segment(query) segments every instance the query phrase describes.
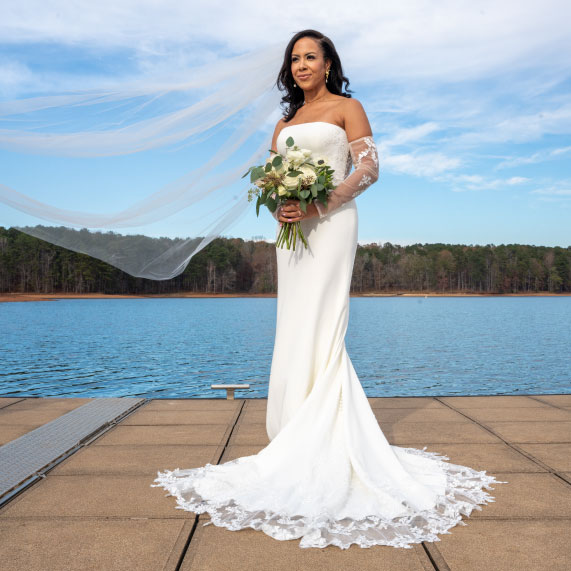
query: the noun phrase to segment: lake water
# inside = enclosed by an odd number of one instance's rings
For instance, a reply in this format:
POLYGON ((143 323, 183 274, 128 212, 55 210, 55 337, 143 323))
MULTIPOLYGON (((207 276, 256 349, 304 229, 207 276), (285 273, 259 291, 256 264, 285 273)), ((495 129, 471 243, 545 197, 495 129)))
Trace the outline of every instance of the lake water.
MULTIPOLYGON (((225 398, 225 392, 210 390, 211 383, 249 383, 251 389, 235 393, 246 398, 266 397, 275 333, 276 298, 147 299, 63 300, 47 302, 0 303, 0 396, 87 397, 133 396, 153 398, 225 398)), ((345 339, 348 352, 368 397, 571 393, 571 297, 391 298, 351 298, 349 328, 345 339)))

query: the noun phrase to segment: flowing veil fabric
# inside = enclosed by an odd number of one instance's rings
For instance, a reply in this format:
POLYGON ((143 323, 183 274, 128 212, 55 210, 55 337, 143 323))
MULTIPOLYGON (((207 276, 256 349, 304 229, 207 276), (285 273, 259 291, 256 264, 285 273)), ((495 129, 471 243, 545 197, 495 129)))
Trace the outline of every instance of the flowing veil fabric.
MULTIPOLYGON (((241 175, 268 152, 281 98, 275 79, 283 61, 285 40, 245 54, 181 72, 187 81, 166 83, 156 80, 67 93, 42 95, 0 102, 0 148, 21 157, 38 154, 77 158, 92 157, 97 160, 161 149, 188 148, 189 162, 198 148, 215 136, 224 141, 209 158, 184 175, 169 181, 168 171, 164 173, 165 184, 147 196, 135 192, 130 205, 118 210, 113 199, 100 199, 101 190, 83 184, 73 192, 82 195, 85 203, 98 205, 81 212, 68 207, 71 197, 44 190, 46 175, 37 171, 34 187, 25 193, 0 181, 0 204, 4 204, 3 224, 60 246, 98 258, 134 276, 162 280, 171 278, 183 272, 192 257, 241 218, 250 206, 247 197, 248 180, 241 180, 241 175), (159 240, 151 238, 158 224, 168 225, 174 215, 184 223, 186 237, 159 240), (19 212, 26 215, 27 225, 9 223, 19 212)), ((118 185, 130 190, 134 183, 127 178, 118 185)))
MULTIPOLYGON (((278 268, 278 292, 276 334, 270 377, 266 421, 269 444, 258 453, 221 464, 160 472, 151 487, 161 486, 176 498, 177 508, 210 515, 212 523, 235 531, 251 527, 279 540, 300 539, 301 548, 334 546, 345 549, 354 544, 364 547, 383 545, 406 548, 422 541, 439 541, 438 535, 458 524, 466 525, 461 518, 493 499, 485 490, 498 481, 486 472, 446 462, 448 458, 432 452, 390 445, 380 428, 347 353, 344 342, 349 318, 349 292, 357 241, 357 206, 353 198, 323 218, 313 217, 300 222, 310 248, 276 249, 278 268)), ((326 157, 335 170, 334 181, 338 185, 350 172, 349 145, 344 129, 330 123, 316 122, 286 126, 277 138, 278 153, 285 153, 285 139, 290 136, 300 145, 326 157)))

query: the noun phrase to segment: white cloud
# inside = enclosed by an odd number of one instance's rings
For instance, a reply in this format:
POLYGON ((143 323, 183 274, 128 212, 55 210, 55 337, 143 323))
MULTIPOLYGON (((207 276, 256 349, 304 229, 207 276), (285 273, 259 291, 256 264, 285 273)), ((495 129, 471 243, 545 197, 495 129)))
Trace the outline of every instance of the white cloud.
MULTIPOLYGON (((571 133, 571 103, 550 108, 546 107, 530 113, 517 112, 512 115, 492 124, 483 123, 479 129, 461 135, 456 142, 460 144, 472 144, 513 142, 520 143, 538 140, 546 134, 564 135, 571 133)), ((494 113, 498 115, 498 110, 494 113)))
MULTIPOLYGON (((126 68, 120 72, 133 77, 170 76, 180 79, 189 67, 259 48, 283 38, 284 46, 295 32, 310 27, 324 32, 335 42, 356 97, 363 98, 378 144, 382 170, 427 178, 448 183, 455 191, 508 188, 530 182, 522 176, 498 178, 485 175, 495 166, 487 164, 480 175, 454 172, 464 167, 474 171, 491 144, 538 142, 547 134, 564 135, 571 133, 571 106, 563 82, 571 74, 571 36, 568 32, 571 4, 563 0, 514 0, 469 2, 462 0, 412 0, 401 3, 369 1, 362 2, 289 0, 286 7, 272 3, 262 10, 256 0, 185 2, 178 0, 100 0, 96 2, 70 2, 66 0, 7 0, 0 4, 0 34, 4 61, 0 65, 0 94, 32 90, 96 86, 99 74, 118 72, 114 67, 101 67, 92 72, 77 66, 58 66, 58 60, 40 72, 27 59, 33 51, 19 48, 41 43, 59 46, 97 61, 114 56, 126 68)), ((496 170, 564 158, 571 148, 566 145, 554 150, 541 149, 521 157, 513 149, 492 151, 502 156, 496 170)), ((265 127, 270 131, 278 116, 272 116, 265 127)))
POLYGON ((543 188, 534 190, 529 193, 533 194, 543 195, 556 196, 571 197, 571 188, 564 188, 551 187, 547 188, 543 188))
POLYGON ((460 159, 446 156, 445 154, 437 152, 429 153, 424 153, 420 152, 412 153, 391 154, 390 152, 386 152, 380 155, 380 166, 381 170, 387 170, 395 173, 408 174, 421 177, 433 177, 450 170, 458 168, 461 164, 460 159))
POLYGON ((432 177, 457 168, 461 165, 462 161, 458 158, 449 156, 442 152, 423 150, 421 141, 439 130, 439 125, 435 122, 427 122, 411 127, 401 128, 396 124, 385 126, 386 136, 377 137, 381 169, 394 173, 407 174, 422 177, 432 177), (394 147, 405 147, 399 151, 394 151, 394 147), (411 152, 404 152, 406 149, 412 149, 411 152))
POLYGON ((564 0, 546 0, 540 3, 532 0, 482 0, 478 2, 415 0, 404 3, 378 2, 374 0, 362 2, 289 0, 286 8, 272 3, 262 10, 257 0, 182 2, 178 0, 99 0, 95 2, 70 2, 66 0, 28 0, 24 3, 8 0, 0 7, 0 35, 5 43, 59 42, 71 46, 87 45, 102 49, 122 49, 134 52, 141 61, 161 55, 167 58, 192 60, 208 57, 208 53, 221 47, 234 52, 244 52, 283 37, 286 41, 296 32, 307 27, 321 30, 334 40, 349 71, 364 79, 428 78, 454 82, 500 74, 508 70, 535 68, 570 69, 567 54, 571 51, 571 37, 568 33, 571 6, 564 0))
MULTIPOLYGON (((547 100, 541 95, 556 88, 571 71, 571 36, 567 30, 571 4, 562 0, 531 1, 527 0, 482 1, 478 2, 415 0, 406 3, 326 1, 307 2, 291 0, 286 11, 274 4, 266 8, 263 17, 272 21, 270 26, 262 25, 259 4, 254 0, 238 0, 228 3, 218 0, 208 3, 167 0, 101 0, 92 3, 63 0, 27 0, 23 3, 7 0, 0 5, 0 32, 6 64, 24 69, 26 54, 17 47, 41 42, 68 47, 72 53, 89 50, 97 61, 110 57, 127 62, 122 77, 168 76, 179 79, 191 66, 209 63, 218 58, 263 47, 282 38, 285 45, 296 30, 313 27, 328 34, 336 45, 357 98, 370 83, 372 87, 366 98, 366 110, 371 113, 414 114, 418 126, 405 129, 400 124, 390 131, 390 145, 403 144, 452 128, 456 131, 446 137, 456 151, 486 143, 534 141, 546 134, 571 132, 571 106, 564 100, 547 100), (486 87, 473 83, 486 80, 486 87)), ((91 80, 75 66, 57 69, 57 57, 51 68, 31 77, 27 74, 14 75, 10 84, 13 90, 20 80, 23 91, 54 88, 59 82, 64 89, 92 87, 105 68, 97 70, 91 80)), ((375 132, 385 132, 383 120, 373 118, 375 132)))
POLYGON ((553 149, 546 149, 536 152, 531 155, 523 157, 516 157, 507 159, 503 161, 496 166, 496 169, 510 168, 522 165, 526 165, 538 163, 560 158, 564 155, 571 153, 571 146, 564 147, 553 149))
POLYGON ((427 122, 416 126, 408 128, 398 128, 390 137, 383 140, 383 144, 388 147, 406 144, 409 143, 416 142, 426 137, 426 136, 439 130, 439 125, 435 122, 427 122))
POLYGON ((446 182, 452 185, 452 190, 456 192, 493 190, 502 189, 511 186, 527 183, 530 179, 523 177, 513 177, 505 179, 499 178, 489 178, 481 175, 453 174, 448 174, 436 179, 441 181, 446 182))
MULTIPOLYGON (((542 203, 554 204, 558 208, 567 208, 571 207, 571 181, 559 181, 552 185, 530 191, 530 193, 535 198, 542 203)), ((568 222, 565 228, 565 230, 567 237, 569 234, 568 229, 569 227, 568 222)))
POLYGON ((33 74, 27 65, 16 61, 5 61, 0 63, 0 94, 6 97, 12 97, 14 93, 18 91, 21 85, 32 82, 34 77, 33 74))

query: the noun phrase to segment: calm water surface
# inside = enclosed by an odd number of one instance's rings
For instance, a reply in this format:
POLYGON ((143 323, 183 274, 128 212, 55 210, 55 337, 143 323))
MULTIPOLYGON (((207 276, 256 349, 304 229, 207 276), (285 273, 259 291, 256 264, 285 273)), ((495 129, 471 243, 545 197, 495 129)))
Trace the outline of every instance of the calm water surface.
MULTIPOLYGON (((274 342, 276 298, 225 298, 217 299, 141 299, 65 300, 46 302, 0 303, 0 396, 98 397, 135 396, 154 398, 225 397, 224 391, 212 391, 209 384, 249 382, 251 389, 236 394, 247 397, 266 397, 274 342)), ((393 298, 351 298, 349 326, 346 339, 347 350, 368 397, 396 396, 526 394, 571 393, 571 297, 393 298)))

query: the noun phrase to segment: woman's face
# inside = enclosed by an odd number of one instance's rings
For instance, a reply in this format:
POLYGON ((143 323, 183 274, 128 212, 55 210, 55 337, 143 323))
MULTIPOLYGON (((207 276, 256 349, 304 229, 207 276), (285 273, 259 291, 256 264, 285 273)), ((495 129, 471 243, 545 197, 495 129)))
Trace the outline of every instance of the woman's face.
POLYGON ((305 91, 314 89, 324 83, 326 71, 330 65, 325 63, 322 51, 317 41, 310 37, 305 37, 299 39, 293 46, 291 61, 291 70, 295 83, 305 91))

